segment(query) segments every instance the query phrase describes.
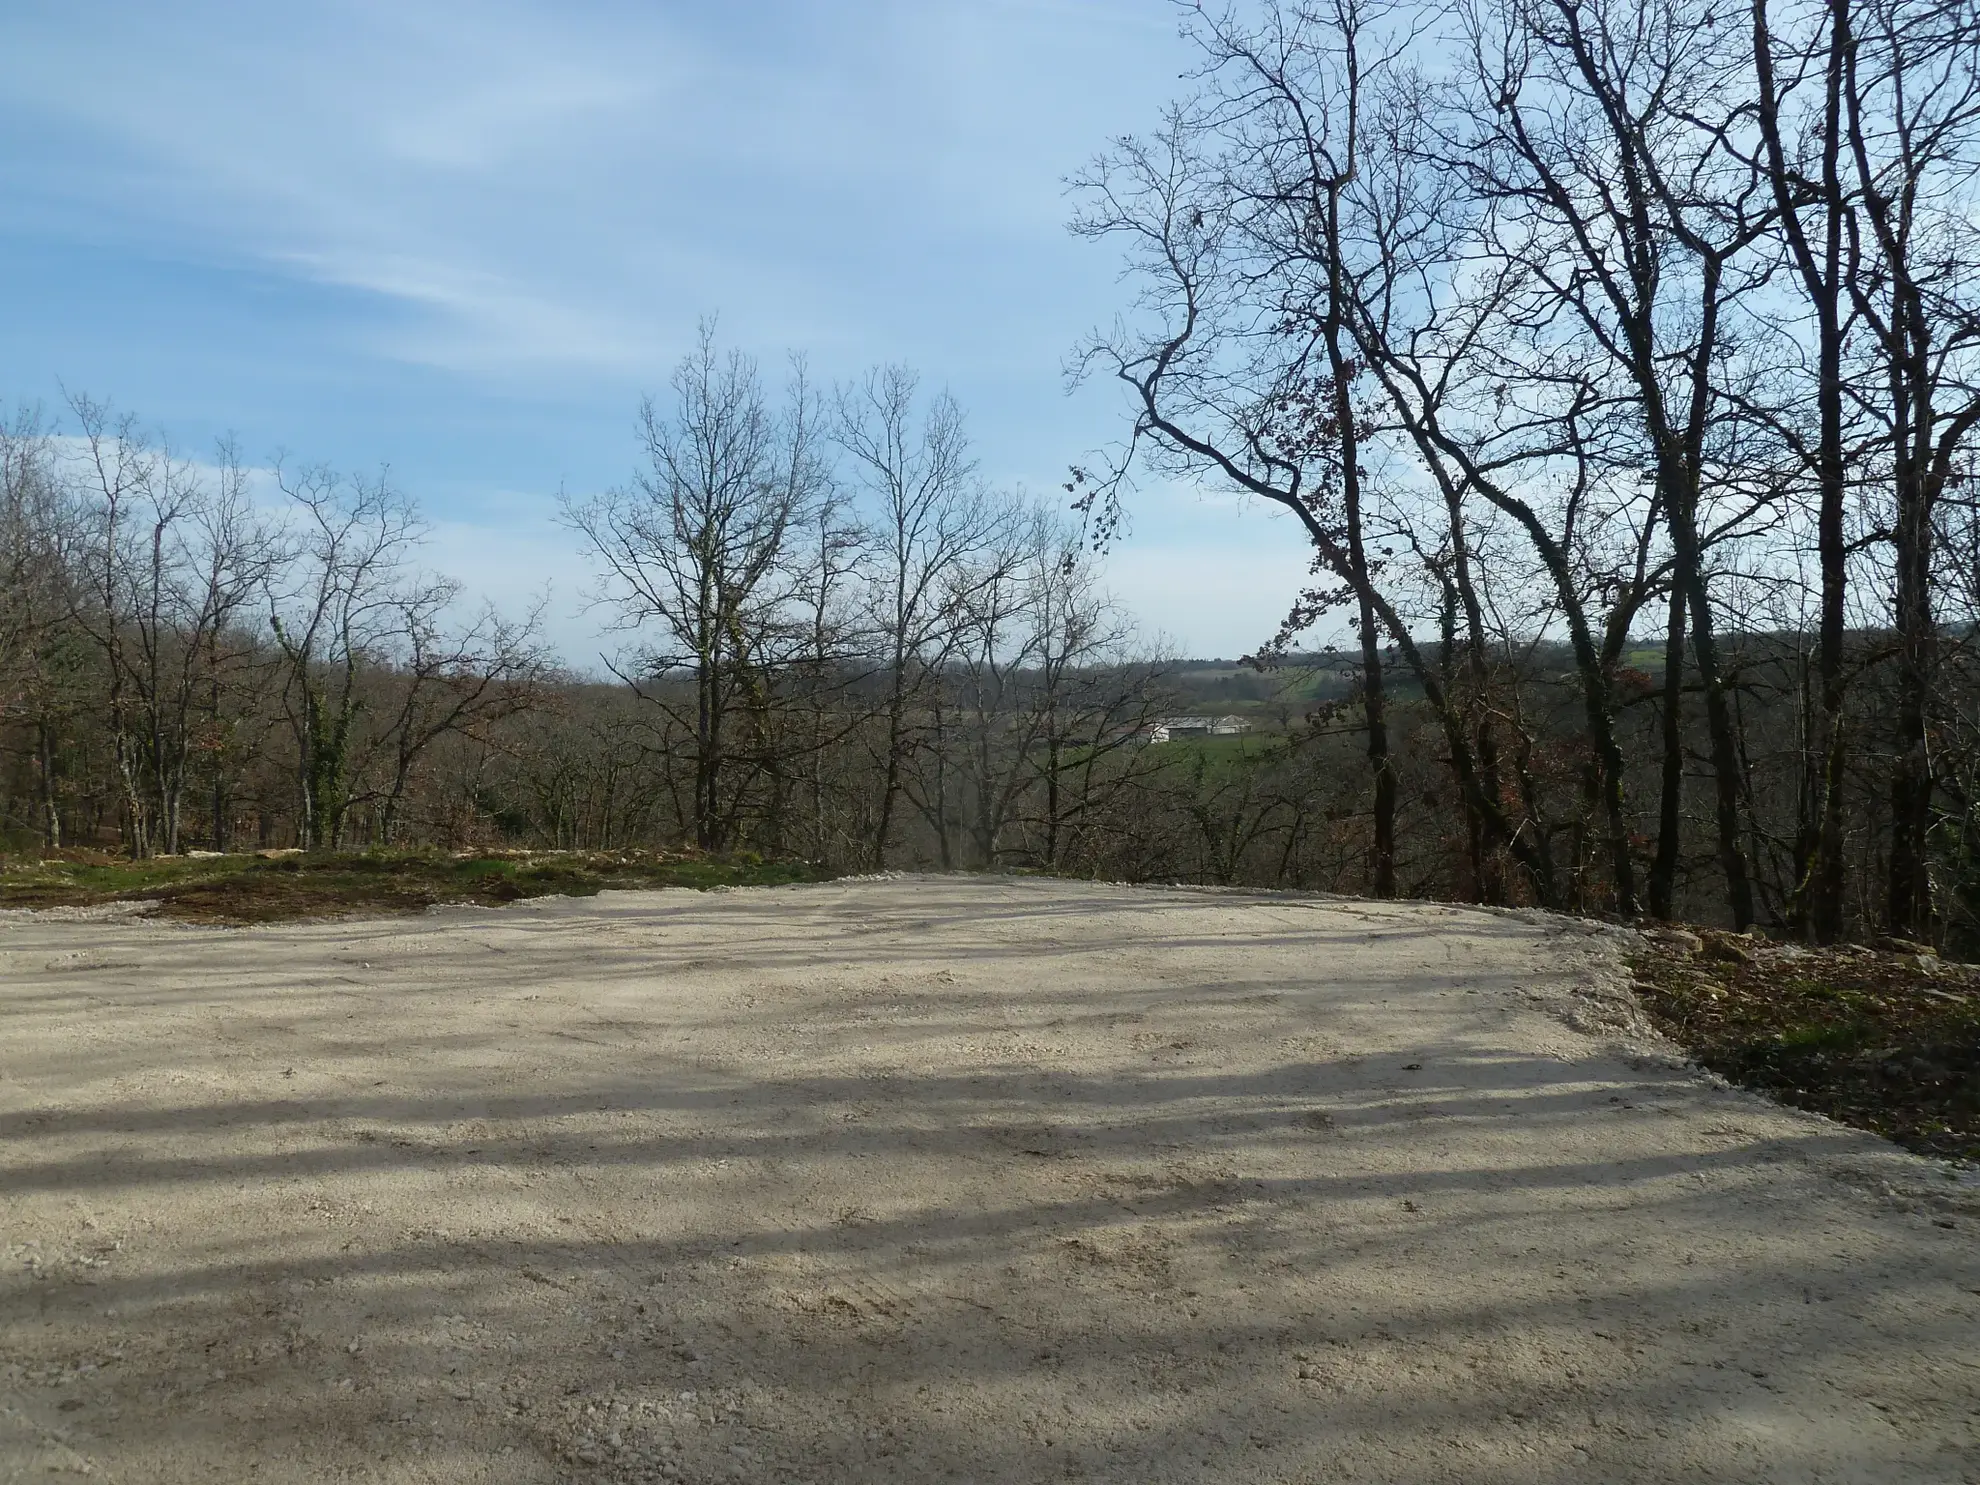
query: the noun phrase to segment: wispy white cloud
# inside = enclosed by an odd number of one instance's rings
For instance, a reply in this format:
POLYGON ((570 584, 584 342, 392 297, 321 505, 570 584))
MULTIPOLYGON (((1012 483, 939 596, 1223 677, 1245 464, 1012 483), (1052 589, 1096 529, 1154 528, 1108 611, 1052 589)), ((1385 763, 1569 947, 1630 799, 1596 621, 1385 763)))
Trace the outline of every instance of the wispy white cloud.
MULTIPOLYGON (((474 585, 509 591, 541 561, 555 565, 561 604, 582 586, 574 555, 555 543, 549 488, 484 513, 460 466, 512 485, 522 477, 469 438, 516 449, 536 476, 594 486, 623 476, 634 395, 658 383, 702 314, 720 312, 726 336, 764 355, 803 346, 826 380, 879 360, 911 360, 970 404, 988 472, 1054 490, 1064 466, 1119 435, 1116 402, 1103 387, 1066 399, 1059 370, 1068 346, 1119 303, 1106 255, 1067 239, 1062 179, 1114 133, 1147 123, 1178 82, 1173 9, 1155 0, 681 0, 332 0, 306 7, 219 0, 19 0, 0 9, 0 173, 15 232, 264 277, 319 295, 314 319, 258 327, 274 380, 327 352, 344 358, 332 384, 348 398, 390 399, 398 437, 424 440, 412 481, 447 488, 433 559, 474 585), (495 407, 576 407, 604 407, 578 429, 490 433, 495 407)), ((1305 567, 1293 532, 1190 490, 1153 486, 1136 497, 1134 531, 1111 558, 1112 582, 1146 619, 1196 650, 1245 650, 1270 633, 1305 567)), ((247 432, 255 454, 281 443, 356 464, 405 453, 297 391, 279 423, 247 432)), ((212 423, 238 427, 237 415, 215 403, 212 423)))
POLYGON ((917 269, 941 280, 940 253, 1019 238, 1056 239, 1063 213, 1057 178, 1104 132, 1076 126, 1095 27, 1120 22, 1119 8, 948 0, 825 6, 764 4, 751 22, 716 7, 533 3, 529 0, 349 0, 307 14, 204 5, 94 7, 115 25, 78 25, 75 12, 40 11, 0 22, 0 39, 14 54, 9 97, 95 135, 120 163, 100 178, 119 213, 141 203, 159 231, 196 246, 204 236, 284 270, 402 301, 412 316, 380 349, 418 361, 488 371, 589 362, 606 371, 674 342, 697 311, 748 302, 763 321, 840 319, 838 339, 857 339, 861 268, 849 246, 892 242, 925 254, 917 269))

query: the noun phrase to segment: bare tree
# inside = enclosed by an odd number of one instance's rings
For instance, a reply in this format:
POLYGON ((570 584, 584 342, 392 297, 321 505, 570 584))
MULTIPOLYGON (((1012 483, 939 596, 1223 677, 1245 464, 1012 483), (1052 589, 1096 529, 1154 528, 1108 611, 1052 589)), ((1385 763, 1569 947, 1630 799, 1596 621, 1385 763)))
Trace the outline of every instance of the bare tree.
POLYGON ((254 507, 245 473, 231 444, 223 444, 210 473, 163 453, 143 491, 142 513, 134 523, 135 551, 126 554, 132 691, 142 719, 144 764, 150 787, 157 846, 174 855, 182 846, 183 806, 195 753, 217 739, 197 735, 221 724, 220 693, 253 667, 252 642, 245 631, 247 615, 279 558, 275 537, 254 507))
POLYGON ((960 408, 948 394, 937 395, 917 418, 918 378, 903 366, 889 366, 871 371, 859 385, 839 390, 834 438, 851 463, 853 483, 866 498, 870 533, 869 604, 884 686, 879 747, 881 774, 872 849, 872 864, 883 867, 895 823, 896 807, 910 761, 926 740, 922 721, 929 685, 937 680, 955 642, 958 601, 968 595, 957 581, 993 536, 996 516, 978 484, 960 408))
POLYGON ((1928 848, 1935 787, 1929 736, 1939 628, 1933 609, 1933 553, 1936 510, 1980 416, 1980 258, 1970 248, 1980 157, 1980 14, 1957 0, 1862 0, 1841 54, 1844 131, 1853 184, 1852 225, 1864 248, 1848 280, 1851 300, 1876 349, 1871 376, 1858 394, 1887 428, 1897 662, 1897 736, 1890 791, 1893 827, 1885 919, 1893 935, 1928 933, 1933 915, 1928 848))
POLYGON ((264 587, 271 631, 283 660, 281 703, 297 747, 298 834, 305 844, 324 849, 342 844, 355 789, 353 766, 359 717, 366 703, 361 674, 390 650, 401 616, 408 551, 424 538, 425 527, 412 503, 382 473, 375 479, 343 477, 323 466, 277 470, 277 483, 290 502, 293 525, 284 561, 272 569, 264 587))
MULTIPOLYGON (((1647 6, 1489 0, 1463 12, 1472 68, 1448 165, 1470 171, 1470 187, 1488 210, 1489 241, 1531 284, 1511 305, 1517 321, 1543 334, 1566 317, 1569 354, 1591 363, 1598 395, 1611 368, 1626 390, 1674 557, 1673 580, 1690 646, 1705 704, 1715 784, 1720 860, 1736 925, 1751 923, 1755 910, 1740 822, 1741 760, 1717 649, 1705 552, 1713 470, 1733 463, 1713 439, 1725 423, 1722 384, 1732 316, 1769 270, 1775 204, 1732 139, 1751 112, 1735 28, 1718 27, 1692 0, 1662 0, 1647 6)), ((1659 880, 1651 895, 1667 903, 1668 884, 1659 880)))
POLYGON ((378 838, 387 844, 395 839, 415 769, 434 744, 447 737, 486 736, 494 726, 535 706, 552 664, 540 637, 542 602, 519 620, 509 619, 490 604, 464 623, 449 623, 449 612, 460 598, 461 586, 452 580, 434 580, 405 587, 393 597, 393 647, 384 657, 389 668, 381 688, 388 698, 379 721, 381 744, 387 754, 388 774, 379 804, 378 838))
POLYGON ((115 415, 111 409, 82 395, 70 399, 81 432, 89 530, 86 601, 77 610, 84 630, 103 658, 106 718, 114 753, 115 775, 120 796, 121 832, 127 849, 135 856, 151 855, 153 834, 141 777, 141 751, 129 683, 132 667, 128 656, 129 596, 125 578, 133 504, 156 477, 157 458, 131 415, 115 415))
POLYGON ((1798 875, 1792 913, 1819 943, 1835 942, 1844 929, 1844 734, 1846 609, 1848 580, 1847 510, 1851 492, 1846 435, 1844 368, 1851 318, 1847 287, 1855 251, 1844 174, 1844 88, 1854 32, 1850 0, 1804 8, 1808 18, 1792 26, 1783 60, 1778 29, 1767 0, 1753 0, 1751 52, 1755 77, 1755 112, 1765 177, 1771 188, 1783 243, 1813 323, 1815 346, 1811 395, 1818 415, 1812 442, 1790 425, 1787 441, 1815 477, 1819 571, 1818 672, 1803 784, 1803 821, 1797 846, 1798 875), (1819 79, 1812 101, 1804 98, 1801 85, 1811 73, 1819 79))
MULTIPOLYGON (((1467 731, 1462 708, 1366 557, 1357 558, 1342 503, 1343 469, 1337 453, 1317 458, 1313 418, 1287 415, 1315 405, 1315 360, 1332 377, 1325 344, 1331 288, 1344 288, 1347 276, 1330 273, 1326 229, 1330 181, 1344 172, 1327 142, 1345 138, 1344 101, 1366 84, 1363 68, 1344 62, 1342 47, 1359 45, 1361 23, 1296 7, 1273 7, 1259 31, 1214 25, 1202 37, 1213 68, 1237 67, 1239 79, 1173 108, 1155 140, 1125 140, 1080 182, 1088 202, 1076 229, 1122 240, 1145 286, 1138 319, 1092 341, 1082 365, 1105 367, 1128 388, 1136 411, 1130 448, 1082 497, 1103 523, 1139 453, 1180 474, 1207 475, 1286 509, 1297 518, 1334 590, 1309 594, 1309 607, 1329 607, 1343 595, 1369 611, 1438 714, 1460 794, 1491 836, 1518 860, 1542 902, 1558 893, 1544 838, 1509 816, 1490 758, 1467 731)), ((1430 435, 1419 422, 1415 447, 1449 455, 1462 446, 1430 435)), ((1473 482, 1495 470, 1475 459, 1455 479, 1473 482)), ((1357 477, 1372 447, 1359 417, 1357 477)), ((1363 155, 1350 174, 1366 172, 1366 133, 1358 132, 1363 155)), ((1339 391, 1330 385, 1318 406, 1329 410, 1339 391)), ((1393 279, 1386 305, 1406 291, 1393 279)), ((1375 271, 1401 272, 1378 255, 1375 271)), ((1325 441, 1338 449, 1340 428, 1332 427, 1325 441)), ((1391 400, 1403 387, 1384 383, 1391 400)))
POLYGON ((853 821, 841 810, 828 810, 828 757, 841 742, 863 729, 868 717, 855 698, 869 674, 869 659, 862 647, 871 636, 856 599, 872 537, 838 489, 827 487, 813 506, 805 527, 792 606, 794 636, 789 669, 792 693, 787 718, 788 747, 780 749, 768 843, 774 851, 787 842, 787 820, 795 827, 800 809, 806 854, 817 860, 857 859, 874 832, 866 827, 870 798, 861 789, 853 821))
POLYGON ((138 856, 180 851, 185 796, 202 729, 210 724, 216 692, 243 663, 249 647, 244 630, 249 607, 266 582, 278 555, 272 534, 254 508, 245 472, 232 446, 223 442, 211 467, 180 458, 99 403, 80 396, 71 401, 82 431, 81 481, 90 543, 88 602, 78 611, 102 658, 128 848, 138 856))
POLYGON ((74 581, 81 570, 80 531, 75 508, 64 490, 49 430, 38 411, 23 409, 0 427, 0 718, 17 717, 29 728, 37 785, 35 812, 45 848, 52 850, 63 845, 62 817, 57 790, 56 732, 68 689, 63 682, 77 667, 68 659, 79 600, 74 581))
POLYGON ((1101 586, 1092 555, 1083 550, 1079 532, 1056 514, 1041 513, 1022 572, 1028 635, 1020 647, 1027 660, 1023 723, 1017 742, 1016 773, 1027 784, 1018 801, 1034 862, 1049 870, 1081 858, 1085 836, 1119 799, 1137 789, 1154 771, 1146 743, 1163 710, 1173 704, 1163 684, 1164 667, 1138 647, 1132 623, 1101 586))
POLYGON ((754 362, 738 352, 719 353, 712 324, 704 324, 697 346, 680 364, 673 377, 674 409, 665 416, 650 399, 641 408, 640 426, 648 463, 631 485, 587 500, 565 499, 564 519, 580 533, 601 571, 603 597, 638 647, 613 664, 617 673, 686 732, 693 752, 692 825, 699 846, 720 850, 733 839, 742 792, 761 766, 770 740, 763 725, 775 669, 804 638, 792 625, 794 537, 823 489, 817 408, 799 366, 782 412, 772 411, 754 362), (690 694, 684 702, 673 683, 684 675, 690 694))

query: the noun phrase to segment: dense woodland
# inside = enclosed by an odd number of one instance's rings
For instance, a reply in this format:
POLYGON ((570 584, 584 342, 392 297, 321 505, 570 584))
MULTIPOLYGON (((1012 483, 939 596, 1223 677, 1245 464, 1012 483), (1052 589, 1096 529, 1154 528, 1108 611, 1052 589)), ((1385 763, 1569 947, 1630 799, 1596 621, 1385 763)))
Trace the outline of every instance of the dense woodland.
POLYGON ((1201 70, 1154 134, 1119 141, 1082 178, 1078 230, 1120 249, 1141 292, 1128 315, 1085 347, 1084 368, 1117 380, 1137 410, 1129 450, 1075 480, 1102 532, 1138 468, 1217 478, 1296 514, 1314 544, 1314 585, 1287 629, 1345 612, 1359 632, 1371 888, 1401 887, 1420 858, 1410 801, 1439 797, 1458 890, 1566 905, 1768 923, 1821 940, 1879 926, 1899 936, 1968 932, 1973 815, 1975 535, 1971 438, 1980 414, 1974 172, 1980 140, 1980 11, 1965 0, 1468 0, 1437 9, 1313 0, 1192 14, 1201 70))
POLYGON ((1969 3, 1473 0, 1432 11, 1331 1, 1184 10, 1202 65, 1154 132, 1117 140, 1074 184, 1077 230, 1120 256, 1130 297, 1076 357, 1075 372, 1125 392, 1123 435, 1046 502, 994 490, 980 477, 959 407, 898 367, 825 389, 702 340, 639 416, 640 472, 623 487, 561 505, 624 642, 604 679, 560 671, 530 614, 483 607, 426 568, 418 510, 391 482, 314 467, 248 468, 230 448, 193 460, 98 402, 15 416, 0 440, 0 827, 12 849, 117 848, 137 855, 284 845, 694 846, 870 868, 1023 866, 1103 875, 1457 898, 1730 923, 1824 941, 1880 932, 1980 949, 1980 530, 1972 442, 1980 414, 1980 9, 1969 3), (1292 511, 1313 553, 1313 582, 1235 683, 1155 653, 1105 593, 1104 558, 1143 479, 1204 480, 1292 511), (1165 715, 1242 710, 1246 737, 1150 741, 1165 715))

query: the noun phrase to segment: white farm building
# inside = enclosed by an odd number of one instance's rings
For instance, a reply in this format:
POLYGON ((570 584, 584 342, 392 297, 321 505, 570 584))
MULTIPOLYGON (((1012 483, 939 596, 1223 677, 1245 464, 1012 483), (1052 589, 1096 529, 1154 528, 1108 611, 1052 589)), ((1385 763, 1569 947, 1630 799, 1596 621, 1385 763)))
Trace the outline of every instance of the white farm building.
POLYGON ((1238 735, 1251 731, 1251 723, 1238 715, 1215 716, 1180 716, 1163 719, 1148 730, 1147 739, 1150 743, 1164 743, 1177 738, 1238 735))

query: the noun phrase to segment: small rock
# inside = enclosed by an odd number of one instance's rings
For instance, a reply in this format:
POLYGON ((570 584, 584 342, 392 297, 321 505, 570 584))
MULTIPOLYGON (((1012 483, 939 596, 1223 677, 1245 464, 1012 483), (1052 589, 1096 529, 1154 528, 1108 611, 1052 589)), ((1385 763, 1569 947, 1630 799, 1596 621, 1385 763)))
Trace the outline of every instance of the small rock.
POLYGON ((1914 940, 1891 936, 1877 938, 1874 946, 1885 951, 1902 955, 1937 958, 1937 952, 1932 946, 1914 940))
POLYGON ((1682 928, 1662 924, 1644 926, 1639 930, 1646 939, 1659 946, 1672 951, 1694 956, 1703 951, 1704 941, 1698 934, 1682 928))
POLYGON ((1707 959, 1742 965, 1751 963, 1753 959, 1752 944, 1741 936, 1719 931, 1711 931, 1701 936, 1703 954, 1707 959))

